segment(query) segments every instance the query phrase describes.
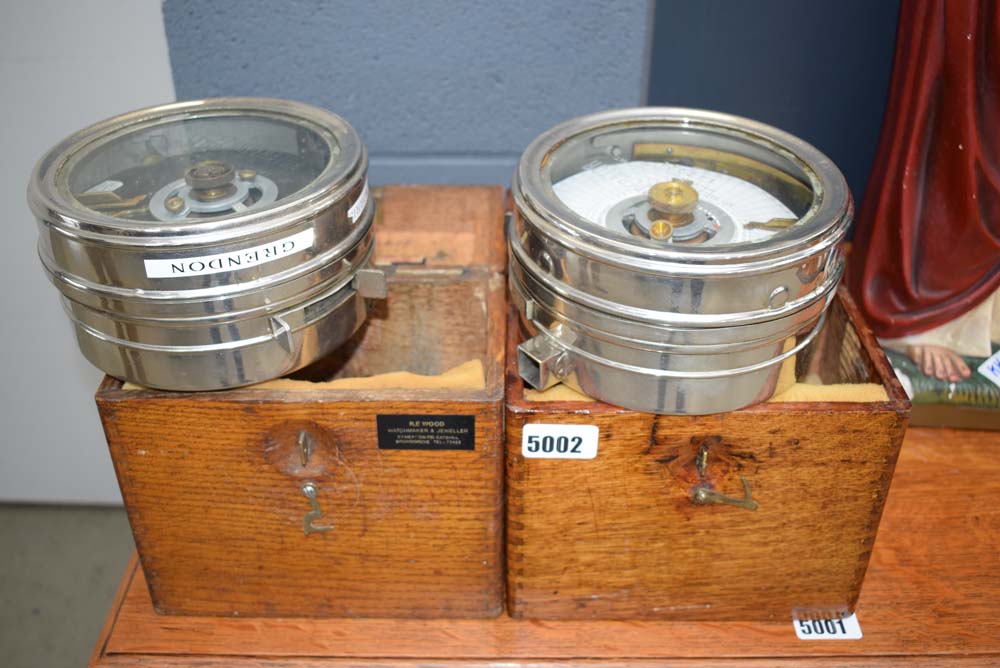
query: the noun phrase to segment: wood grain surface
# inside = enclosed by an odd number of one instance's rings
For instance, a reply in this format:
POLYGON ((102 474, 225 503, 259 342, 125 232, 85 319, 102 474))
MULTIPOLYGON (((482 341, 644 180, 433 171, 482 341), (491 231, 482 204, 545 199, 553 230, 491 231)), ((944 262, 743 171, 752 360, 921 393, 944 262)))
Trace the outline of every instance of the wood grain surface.
POLYGON ((1000 666, 1000 579, 997 574, 1000 539, 1000 433, 911 428, 906 435, 857 611, 865 637, 856 641, 799 641, 788 619, 771 622, 575 621, 547 622, 501 618, 493 620, 260 619, 159 616, 153 611, 140 569, 130 565, 121 594, 90 664, 95 667, 143 665, 153 668, 233 667, 306 668, 359 666, 408 668, 585 666, 602 668, 682 666, 762 668, 766 666, 832 667, 953 666, 1000 666))
POLYGON ((375 259, 377 263, 439 267, 480 267, 503 274, 506 269, 506 250, 502 221, 505 205, 505 189, 500 185, 463 186, 391 185, 376 189, 377 207, 375 259))
POLYGON ((881 353, 858 320, 851 299, 843 292, 821 340, 830 363, 811 361, 832 382, 877 382, 886 386, 889 402, 776 403, 710 416, 660 416, 621 409, 596 402, 531 402, 523 399, 523 385, 516 372, 516 345, 524 339, 514 313, 508 325, 507 454, 507 606, 511 616, 546 619, 658 619, 759 620, 788 618, 792 612, 839 614, 855 608, 910 409, 881 353), (526 423, 598 425, 600 435, 599 456, 589 460, 538 459, 521 457, 522 428, 526 423), (697 505, 692 501, 696 489, 704 486, 729 497, 743 497, 743 479, 750 485, 756 511, 731 505, 697 505), (844 345, 851 345, 850 355, 840 355, 844 345))
MULTIPOLYGON (((647 414, 555 416, 537 413, 523 420, 563 424, 594 424, 600 428, 600 455, 592 460, 524 459, 516 450, 508 457, 508 600, 512 615, 548 619, 584 618, 783 619, 796 607, 815 612, 843 612, 853 608, 873 542, 905 422, 895 414, 822 411, 815 414, 759 414, 738 412, 706 417, 656 417, 647 414), (704 483, 729 497, 743 497, 742 477, 750 483, 756 511, 728 505, 696 506, 692 501, 693 488, 704 483), (694 466, 700 450, 707 445, 708 471, 703 478, 694 466)), ((508 453, 520 442, 523 422, 516 417, 508 422, 508 453)))
POLYGON ((449 246, 447 236, 429 235, 400 245, 412 254, 391 274, 388 300, 374 306, 365 327, 339 352, 299 375, 309 380, 400 371, 432 375, 476 358, 484 364, 484 389, 328 389, 320 382, 305 390, 246 388, 216 393, 179 393, 123 389, 119 380, 107 379, 97 392, 97 402, 139 554, 156 608, 163 613, 272 616, 491 617, 502 611, 502 483, 504 346, 506 317, 505 285, 496 263, 502 261, 502 189, 498 187, 390 187, 380 191, 379 252, 391 256, 395 235, 428 228, 476 237, 471 247, 449 246), (473 450, 402 450, 378 448, 378 415, 472 416, 475 422, 473 450), (304 521, 311 512, 320 531, 306 533, 304 521), (318 512, 304 491, 308 482, 314 490, 318 512), (452 262, 483 262, 474 266, 448 266, 452 262), (305 438, 310 452, 303 458, 300 440, 305 438))

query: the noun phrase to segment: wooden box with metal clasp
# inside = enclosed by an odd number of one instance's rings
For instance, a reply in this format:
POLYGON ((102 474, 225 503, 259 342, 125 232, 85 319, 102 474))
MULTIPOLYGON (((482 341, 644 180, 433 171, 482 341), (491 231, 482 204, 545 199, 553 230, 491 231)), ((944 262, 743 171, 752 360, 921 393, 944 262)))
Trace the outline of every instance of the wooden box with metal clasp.
POLYGON ((787 389, 771 401, 732 412, 700 416, 672 416, 643 413, 596 402, 560 386, 539 393, 526 388, 517 371, 517 344, 525 338, 513 309, 508 324, 507 417, 507 599, 509 613, 516 618, 585 619, 788 620, 795 614, 845 614, 856 605, 909 415, 909 404, 885 357, 843 287, 816 342, 783 368, 787 389))
POLYGON ((376 262, 389 269, 388 299, 371 303, 369 319, 360 332, 337 352, 291 377, 241 389, 207 393, 174 393, 130 387, 113 378, 104 379, 96 398, 140 558, 156 609, 161 613, 250 616, 491 617, 502 612, 502 486, 504 335, 506 320, 502 187, 394 187, 381 191, 376 229, 376 262))

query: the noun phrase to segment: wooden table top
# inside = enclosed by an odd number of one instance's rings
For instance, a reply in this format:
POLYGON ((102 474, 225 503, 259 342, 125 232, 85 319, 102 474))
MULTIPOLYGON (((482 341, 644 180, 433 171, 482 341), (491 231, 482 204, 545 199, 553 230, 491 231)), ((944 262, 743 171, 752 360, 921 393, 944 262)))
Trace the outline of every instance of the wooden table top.
POLYGON ((490 666, 544 668, 550 666, 743 666, 864 667, 901 665, 1000 666, 1000 433, 916 428, 907 432, 857 612, 864 637, 860 640, 801 641, 794 634, 792 623, 565 622, 497 620, 255 619, 160 616, 153 611, 142 573, 133 557, 90 663, 93 667, 136 666, 163 668, 240 666, 263 668, 490 666))

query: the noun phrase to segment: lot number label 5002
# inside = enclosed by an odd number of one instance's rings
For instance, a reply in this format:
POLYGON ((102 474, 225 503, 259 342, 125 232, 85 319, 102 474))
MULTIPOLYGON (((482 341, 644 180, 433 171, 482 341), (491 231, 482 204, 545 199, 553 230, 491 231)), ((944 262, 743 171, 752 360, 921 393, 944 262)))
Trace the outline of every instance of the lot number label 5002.
POLYGON ((596 425, 556 424, 533 424, 524 424, 522 432, 522 456, 526 458, 589 459, 593 459, 597 453, 599 430, 596 425))

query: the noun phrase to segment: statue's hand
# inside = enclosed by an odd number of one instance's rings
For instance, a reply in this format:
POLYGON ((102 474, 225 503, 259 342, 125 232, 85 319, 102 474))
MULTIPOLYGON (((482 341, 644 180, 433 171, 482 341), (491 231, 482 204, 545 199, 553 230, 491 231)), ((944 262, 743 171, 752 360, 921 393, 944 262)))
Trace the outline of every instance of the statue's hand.
POLYGON ((969 367, 957 353, 943 346, 933 345, 913 345, 906 348, 906 353, 919 367, 926 376, 938 378, 943 381, 956 382, 968 378, 971 374, 969 367))

